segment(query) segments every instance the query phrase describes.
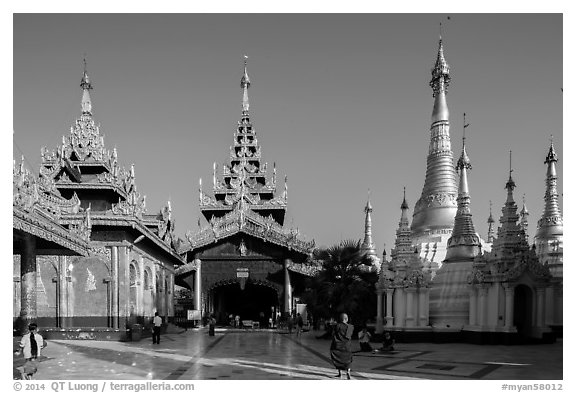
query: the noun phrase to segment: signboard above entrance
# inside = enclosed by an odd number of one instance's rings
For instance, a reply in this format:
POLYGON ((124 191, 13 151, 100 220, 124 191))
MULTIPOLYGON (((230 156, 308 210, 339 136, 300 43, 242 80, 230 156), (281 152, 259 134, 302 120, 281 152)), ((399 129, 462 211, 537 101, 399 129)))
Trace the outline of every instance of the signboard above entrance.
POLYGON ((237 268, 237 278, 248 278, 249 276, 249 269, 247 268, 237 268))

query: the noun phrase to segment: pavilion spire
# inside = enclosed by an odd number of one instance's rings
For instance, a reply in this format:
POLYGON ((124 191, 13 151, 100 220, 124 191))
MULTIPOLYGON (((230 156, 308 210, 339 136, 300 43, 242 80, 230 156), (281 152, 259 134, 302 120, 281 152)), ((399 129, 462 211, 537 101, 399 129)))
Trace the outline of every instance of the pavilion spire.
POLYGON ((247 62, 248 56, 244 54, 244 71, 243 75, 241 79, 241 86, 243 93, 242 109, 242 113, 243 117, 249 117, 249 105, 250 107, 249 101, 248 90, 251 84, 250 79, 247 72, 247 62))
POLYGON ((83 76, 80 85, 83 91, 82 102, 81 101, 82 111, 82 115, 92 115, 92 106, 91 101, 90 92, 93 88, 88 75, 86 58, 85 56, 83 61, 84 65, 83 76))
POLYGON ((474 227, 470 207, 470 197, 467 176, 467 171, 472 169, 471 162, 467 154, 465 142, 465 129, 470 125, 465 122, 465 114, 464 116, 464 125, 462 153, 457 163, 456 168, 460 176, 458 197, 457 199, 458 207, 454 221, 454 227, 451 236, 448 241, 448 249, 446 257, 446 262, 454 259, 460 261, 463 259, 470 259, 476 256, 479 252, 481 244, 474 227))

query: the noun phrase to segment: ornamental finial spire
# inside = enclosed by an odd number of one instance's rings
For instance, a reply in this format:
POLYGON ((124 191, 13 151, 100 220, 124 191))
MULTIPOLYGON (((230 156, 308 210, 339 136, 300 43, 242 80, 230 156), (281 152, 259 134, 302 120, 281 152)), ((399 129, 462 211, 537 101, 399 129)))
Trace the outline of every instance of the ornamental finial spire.
POLYGON ((505 188, 509 190, 509 195, 511 195, 511 193, 514 189, 517 186, 512 178, 512 171, 513 173, 512 164, 512 150, 510 150, 509 153, 509 179, 507 183, 506 184, 505 188))
POLYGON ((449 117, 449 113, 446 101, 446 92, 451 79, 450 74, 450 68, 444 57, 442 40, 442 36, 440 34, 437 57, 435 65, 431 72, 433 77, 429 83, 433 91, 433 95, 435 98, 434 107, 432 115, 432 123, 440 121, 448 121, 449 117))
POLYGON ((251 83, 249 77, 247 73, 247 62, 248 56, 244 54, 244 72, 241 81, 241 86, 243 90, 243 101, 242 105, 243 109, 242 111, 243 115, 248 115, 249 109, 249 105, 248 88, 250 87, 251 83))
POLYGON ((83 60, 84 66, 83 75, 80 86, 82 88, 83 92, 82 100, 81 104, 82 108, 82 113, 88 115, 92 115, 92 108, 90 95, 89 91, 93 89, 87 71, 87 66, 86 57, 85 55, 83 60))

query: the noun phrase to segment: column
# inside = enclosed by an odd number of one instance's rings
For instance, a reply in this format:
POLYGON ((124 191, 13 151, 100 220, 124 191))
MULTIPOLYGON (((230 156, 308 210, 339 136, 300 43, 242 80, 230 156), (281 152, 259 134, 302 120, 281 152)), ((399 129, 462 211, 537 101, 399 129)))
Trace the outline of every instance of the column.
POLYGON ((513 330, 514 300, 514 287, 510 284, 504 284, 505 296, 505 326, 506 330, 513 330))
POLYGON ((200 259, 196 258, 193 262, 196 266, 195 277, 194 287, 195 293, 194 302, 195 300, 195 308, 196 310, 200 310, 200 314, 202 309, 201 299, 202 295, 201 284, 201 265, 202 263, 200 259))
POLYGON ((111 310, 112 328, 119 329, 119 271, 118 250, 118 246, 111 246, 111 265, 112 269, 111 274, 111 310))
POLYGON ((377 291, 377 309, 376 326, 375 331, 377 334, 382 333, 383 329, 383 325, 382 308, 383 304, 382 303, 383 292, 380 288, 377 291))
POLYGON ((469 319, 469 325, 474 327, 477 323, 477 291, 476 289, 473 285, 470 289, 470 298, 469 319))
POLYGON ((414 310, 414 295, 417 289, 413 288, 405 288, 406 296, 406 321, 405 326, 410 327, 414 327, 415 325, 414 310))
POLYGON ((36 259, 36 239, 32 234, 24 234, 24 245, 20 261, 21 265, 20 275, 21 283, 20 327, 19 328, 22 333, 28 332, 28 325, 36 320, 37 316, 37 295, 36 288, 37 282, 36 259))
POLYGON ((393 296, 394 290, 393 288, 389 288, 387 289, 386 290, 386 316, 385 318, 387 327, 391 327, 394 326, 394 319, 392 311, 393 309, 393 296))
POLYGON ((404 292, 403 288, 396 288, 395 291, 393 305, 394 327, 405 327, 406 306, 404 292))
POLYGON ((547 287, 545 290, 545 325, 547 326, 554 325, 554 287, 547 287))
POLYGON ((536 326, 542 328, 545 326, 544 323, 545 311, 544 313, 545 301, 545 291, 544 293, 545 289, 544 287, 537 287, 536 290, 537 309, 536 312, 536 326))
POLYGON ((484 285, 480 285, 479 290, 479 318, 478 325, 481 326, 486 326, 487 324, 487 318, 486 313, 487 309, 486 305, 487 299, 487 294, 488 288, 484 285))
POLYGON ((67 327, 68 315, 68 282, 70 279, 67 274, 67 256, 58 256, 58 284, 57 282, 58 290, 58 326, 61 328, 67 327))
POLYGON ((427 301, 429 290, 428 288, 421 287, 419 288, 418 301, 418 317, 417 326, 424 327, 428 326, 428 306, 427 301))
POLYGON ((290 258, 285 260, 284 269, 284 312, 290 315, 291 311, 292 297, 292 288, 289 275, 288 266, 291 262, 290 258))

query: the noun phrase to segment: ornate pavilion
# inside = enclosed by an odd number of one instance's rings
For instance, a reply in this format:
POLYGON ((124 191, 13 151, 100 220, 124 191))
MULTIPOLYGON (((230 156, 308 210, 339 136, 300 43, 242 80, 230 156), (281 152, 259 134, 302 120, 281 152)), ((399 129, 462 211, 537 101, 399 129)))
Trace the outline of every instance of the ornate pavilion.
POLYGON ((316 271, 317 266, 311 258, 315 243, 304 239, 297 229, 287 228, 284 224, 288 196, 287 179, 284 179, 284 190, 277 194, 277 180, 275 163, 270 176, 268 165, 261 161, 262 153, 253 125, 250 119, 248 90, 251 84, 246 68, 246 60, 240 85, 242 89, 242 113, 235 132, 229 162, 222 165, 220 178, 216 162, 213 167, 213 196, 207 195, 203 190, 200 178, 199 199, 200 209, 207 222, 196 231, 187 231, 186 241, 178 252, 184 254, 187 263, 176 271, 177 283, 193 291, 194 308, 201 311, 203 316, 214 314, 219 321, 227 321, 229 314, 238 315, 243 319, 267 322, 270 317, 295 312, 298 302, 298 295, 303 289, 303 279, 316 271))
POLYGON ((31 321, 36 321, 48 337, 95 339, 126 339, 129 333, 138 329, 138 325, 147 325, 156 311, 168 321, 173 315, 174 270, 184 262, 175 249, 177 241, 175 237, 170 202, 156 214, 147 214, 145 198, 136 188, 134 165, 128 171, 119 165, 115 148, 111 151, 104 146, 104 137, 93 119, 90 92, 92 85, 85 67, 81 83, 82 93, 81 114, 56 150, 41 149, 42 163, 37 177, 21 165, 13 170, 14 194, 13 208, 14 278, 14 325, 21 330, 31 321))

